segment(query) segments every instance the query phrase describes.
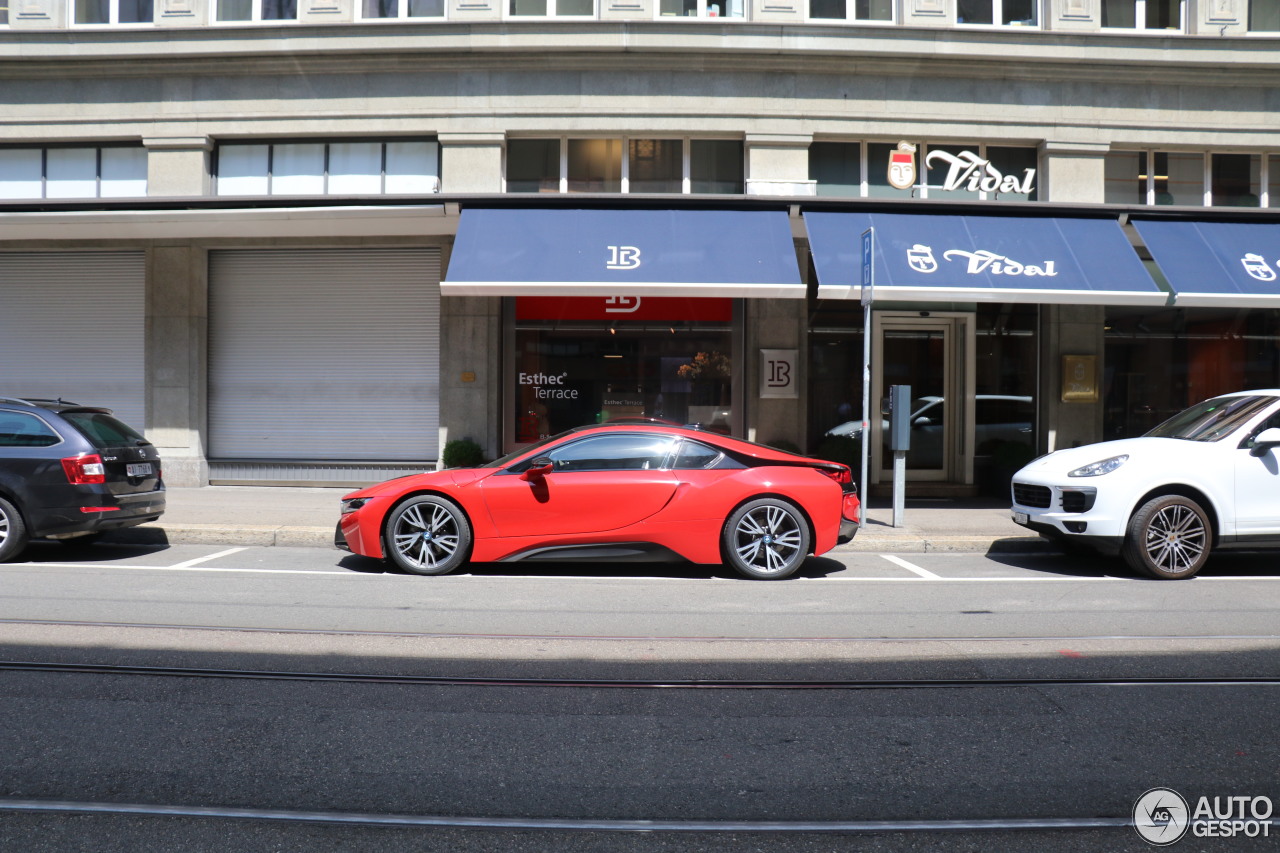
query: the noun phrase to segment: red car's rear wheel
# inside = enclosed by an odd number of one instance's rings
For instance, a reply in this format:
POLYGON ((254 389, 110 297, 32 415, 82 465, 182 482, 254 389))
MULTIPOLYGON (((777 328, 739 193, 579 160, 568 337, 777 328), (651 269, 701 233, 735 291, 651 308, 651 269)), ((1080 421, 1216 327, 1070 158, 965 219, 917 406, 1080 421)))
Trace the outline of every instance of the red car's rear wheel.
POLYGON ((744 504, 728 517, 722 533, 722 547, 726 563, 745 576, 760 579, 780 579, 792 575, 809 553, 810 536, 807 521, 795 506, 779 498, 759 498, 744 504))

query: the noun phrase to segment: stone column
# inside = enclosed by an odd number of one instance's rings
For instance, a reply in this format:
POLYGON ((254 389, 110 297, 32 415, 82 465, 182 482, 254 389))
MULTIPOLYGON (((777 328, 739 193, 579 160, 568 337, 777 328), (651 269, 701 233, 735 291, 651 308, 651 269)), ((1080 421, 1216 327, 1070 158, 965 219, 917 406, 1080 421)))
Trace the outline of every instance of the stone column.
POLYGON ((453 133, 445 132, 438 135, 441 152, 441 191, 452 194, 469 193, 498 193, 502 191, 504 133, 500 132, 464 133, 453 133))
POLYGON ((214 144, 209 137, 201 136, 185 137, 166 137, 144 138, 143 143, 148 152, 148 196, 201 197, 209 194, 211 186, 211 154, 214 144))
POLYGON ((748 134, 745 140, 747 168, 747 194, 752 195, 778 195, 787 196, 816 194, 816 182, 809 179, 809 159, 808 150, 812 140, 812 134, 748 134))
POLYGON ((205 432, 207 421, 207 350, 208 258, 206 249, 190 245, 155 246, 147 252, 146 317, 147 434, 161 453, 165 481, 172 486, 202 486, 208 483, 208 465, 205 453, 205 432))

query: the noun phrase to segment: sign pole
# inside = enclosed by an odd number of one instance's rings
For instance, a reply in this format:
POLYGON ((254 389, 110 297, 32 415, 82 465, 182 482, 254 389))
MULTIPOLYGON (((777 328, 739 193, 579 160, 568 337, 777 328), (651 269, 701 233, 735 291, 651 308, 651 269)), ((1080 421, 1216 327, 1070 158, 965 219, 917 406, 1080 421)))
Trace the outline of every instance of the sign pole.
POLYGON ((874 283, 874 226, 862 233, 861 301, 863 306, 864 326, 862 416, 861 445, 861 467, 859 484, 860 496, 860 526, 866 526, 870 443, 871 363, 872 310, 874 283))

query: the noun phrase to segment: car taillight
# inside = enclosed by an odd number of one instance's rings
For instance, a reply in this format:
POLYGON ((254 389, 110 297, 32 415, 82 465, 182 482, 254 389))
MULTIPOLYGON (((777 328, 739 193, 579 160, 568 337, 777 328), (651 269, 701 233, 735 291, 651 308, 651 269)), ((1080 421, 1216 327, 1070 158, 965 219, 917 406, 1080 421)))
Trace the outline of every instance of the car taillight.
POLYGON ((853 484, 851 470, 848 466, 840 465, 837 467, 820 467, 816 469, 830 478, 847 490, 851 489, 853 484))
POLYGON ((61 461, 69 483, 76 485, 105 483, 105 468, 102 458, 96 454, 83 454, 79 456, 64 458, 61 461))

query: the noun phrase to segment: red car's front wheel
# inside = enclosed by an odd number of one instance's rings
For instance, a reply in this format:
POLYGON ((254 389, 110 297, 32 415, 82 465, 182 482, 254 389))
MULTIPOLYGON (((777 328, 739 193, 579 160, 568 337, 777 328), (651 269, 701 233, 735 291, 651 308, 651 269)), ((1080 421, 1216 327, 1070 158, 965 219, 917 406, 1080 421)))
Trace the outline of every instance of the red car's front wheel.
POLYGON ((433 495, 419 495, 400 504, 389 513, 384 529, 386 553, 395 565, 406 572, 423 575, 442 575, 454 570, 467 560, 472 536, 470 524, 462 510, 450 500, 433 495))

